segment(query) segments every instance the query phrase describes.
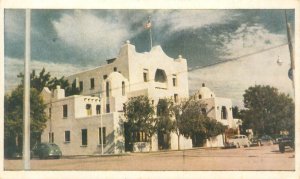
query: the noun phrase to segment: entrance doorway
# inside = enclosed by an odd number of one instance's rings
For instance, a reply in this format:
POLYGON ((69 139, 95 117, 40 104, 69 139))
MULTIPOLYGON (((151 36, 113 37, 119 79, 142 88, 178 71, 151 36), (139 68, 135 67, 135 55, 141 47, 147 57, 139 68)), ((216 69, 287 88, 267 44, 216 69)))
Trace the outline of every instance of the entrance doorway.
POLYGON ((170 149, 170 134, 162 133, 163 132, 158 132, 158 146, 159 150, 165 150, 170 149))

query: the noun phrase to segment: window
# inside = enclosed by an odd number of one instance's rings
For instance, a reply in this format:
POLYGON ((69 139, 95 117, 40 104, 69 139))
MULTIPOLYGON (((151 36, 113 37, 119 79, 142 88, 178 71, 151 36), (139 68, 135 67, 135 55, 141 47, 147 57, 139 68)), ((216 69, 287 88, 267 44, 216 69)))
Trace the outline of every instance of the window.
POLYGON ((65 131, 65 142, 67 143, 68 142, 69 144, 70 140, 70 131, 65 131))
POLYGON ((175 103, 178 102, 178 94, 174 94, 174 101, 175 103))
POLYGON ((115 73, 117 71, 117 67, 114 67, 113 70, 115 73))
POLYGON ((148 138, 145 132, 141 131, 135 131, 137 132, 133 132, 133 141, 136 142, 148 142, 148 138))
POLYGON ((122 81, 122 96, 125 96, 125 83, 126 82, 122 81))
POLYGON ((174 88, 176 85, 177 87, 177 79, 176 74, 175 76, 174 74, 172 80, 174 88))
POLYGON ((109 97, 110 93, 109 84, 109 82, 106 82, 106 97, 109 97))
POLYGON ((68 116, 68 109, 67 105, 63 105, 63 118, 67 118, 68 116))
POLYGON ((101 105, 96 105, 96 114, 101 114, 101 105))
POLYGON ((198 98, 201 99, 202 99, 202 95, 199 95, 198 98))
POLYGON ((227 119, 227 111, 225 106, 222 106, 221 113, 221 119, 227 119))
POLYGON ((92 113, 91 104, 86 104, 86 111, 88 116, 92 115, 92 113))
POLYGON ((143 76, 144 82, 148 82, 149 81, 148 74, 148 69, 144 69, 143 72, 143 76))
POLYGON ((106 104, 106 113, 110 113, 110 104, 106 104))
POLYGON ((90 85, 91 89, 94 89, 95 85, 94 82, 94 78, 91 78, 90 81, 90 85))
POLYGON ((155 82, 165 83, 167 81, 167 77, 165 71, 161 69, 157 69, 155 75, 155 82))
POLYGON ((79 84, 80 91, 83 91, 83 81, 80 81, 79 84))
POLYGON ((103 144, 102 143, 101 139, 102 141, 102 138, 101 134, 103 133, 103 143, 105 146, 106 142, 106 127, 101 127, 103 128, 99 128, 99 145, 103 144))
POLYGON ((83 129, 81 130, 82 136, 82 146, 87 146, 88 142, 87 133, 87 129, 83 129))
POLYGON ((108 76, 107 75, 103 75, 103 78, 104 80, 107 79, 108 76))
POLYGON ((53 132, 49 132, 49 143, 54 143, 54 133, 53 132))

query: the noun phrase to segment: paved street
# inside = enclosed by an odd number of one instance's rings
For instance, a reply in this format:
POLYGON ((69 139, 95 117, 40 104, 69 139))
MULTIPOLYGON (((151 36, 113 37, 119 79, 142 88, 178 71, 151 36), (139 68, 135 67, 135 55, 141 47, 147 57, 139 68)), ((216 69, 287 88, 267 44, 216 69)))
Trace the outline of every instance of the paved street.
MULTIPOLYGON (((295 170, 295 164, 294 151, 287 149, 286 153, 281 154, 278 150, 278 145, 271 145, 273 146, 252 147, 248 148, 230 149, 197 149, 181 151, 154 152, 152 153, 137 153, 119 156, 93 156, 67 157, 58 160, 50 159, 47 160, 31 159, 31 166, 32 170, 105 170, 103 171, 112 170, 114 171, 119 170, 125 171, 130 170, 143 170, 147 171, 168 170, 172 171, 177 170, 181 171, 184 170, 232 170, 295 170)), ((5 160, 4 164, 5 170, 22 170, 22 160, 5 160)))

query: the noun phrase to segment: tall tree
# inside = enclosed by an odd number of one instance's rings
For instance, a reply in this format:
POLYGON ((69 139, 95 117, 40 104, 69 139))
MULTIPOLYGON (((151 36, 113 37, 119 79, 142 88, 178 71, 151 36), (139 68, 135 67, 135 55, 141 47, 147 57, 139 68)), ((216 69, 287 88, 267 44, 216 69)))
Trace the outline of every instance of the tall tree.
MULTIPOLYGON (((5 95, 5 102, 4 109, 5 107, 4 120, 5 131, 4 129, 5 152, 6 156, 9 155, 9 152, 16 152, 14 151, 20 152, 22 151, 23 129, 23 87, 19 86, 14 90, 12 91, 11 95, 5 95)), ((46 125, 47 118, 44 111, 46 106, 43 103, 43 99, 39 96, 39 92, 35 89, 31 87, 30 94, 30 111, 31 109, 30 118, 30 126, 31 146, 39 141, 40 136, 42 132, 46 125)))
MULTIPOLYGON (((67 80, 63 77, 59 79, 55 78, 51 78, 50 73, 43 68, 38 75, 34 69, 30 75, 30 83, 31 87, 30 94, 30 109, 31 127, 30 125, 31 133, 31 145, 38 142, 41 134, 46 125, 47 118, 44 111, 45 110, 45 106, 42 99, 39 95, 44 87, 49 87, 51 91, 56 88, 56 85, 59 85, 66 90, 66 95, 78 94, 80 89, 70 86, 67 80)), ((5 110, 4 117, 5 133, 4 137, 5 145, 5 151, 6 157, 9 152, 22 151, 23 129, 23 96, 24 76, 21 72, 17 77, 21 78, 21 83, 14 89, 10 95, 5 95, 5 110)))
POLYGON ((294 135, 295 122, 294 119, 294 111, 295 109, 293 101, 289 96, 283 93, 279 93, 277 89, 271 86, 267 86, 255 85, 254 87, 250 87, 245 91, 244 98, 244 105, 246 109, 242 112, 244 129, 246 127, 252 128, 257 135, 261 135, 266 134, 271 135, 280 133, 280 131, 289 131, 291 135, 294 135))
POLYGON ((126 125, 130 134, 129 136, 125 136, 132 142, 134 142, 132 137, 131 136, 132 133, 137 132, 144 132, 148 137, 150 144, 150 150, 152 150, 152 137, 157 131, 157 118, 154 117, 155 111, 154 113, 154 108, 149 99, 147 96, 138 96, 136 97, 130 98, 127 102, 124 107, 124 110, 125 116, 127 120, 126 125))
POLYGON ((242 118, 241 117, 240 110, 238 106, 234 106, 233 108, 232 106, 232 112, 233 118, 238 119, 242 118))

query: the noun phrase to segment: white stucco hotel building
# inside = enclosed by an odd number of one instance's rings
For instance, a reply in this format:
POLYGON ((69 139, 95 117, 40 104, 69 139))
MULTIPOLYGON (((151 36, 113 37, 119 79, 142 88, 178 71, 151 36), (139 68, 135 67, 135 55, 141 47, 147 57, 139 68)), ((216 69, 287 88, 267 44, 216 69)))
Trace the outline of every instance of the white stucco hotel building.
MULTIPOLYGON (((62 151, 63 155, 88 155, 101 154, 103 145, 103 154, 113 154, 125 152, 126 144, 126 140, 124 136, 124 127, 123 104, 131 97, 143 95, 147 96, 151 99, 154 106, 158 103, 159 99, 170 98, 177 102, 182 98, 189 98, 187 61, 179 55, 177 59, 173 59, 167 56, 163 51, 160 46, 153 47, 150 52, 140 53, 136 52, 135 47, 128 40, 121 48, 117 57, 113 59, 107 60, 107 64, 66 77, 73 85, 80 88, 82 94, 65 97, 64 90, 59 87, 51 93, 47 87, 42 91, 42 95, 47 106, 47 112, 49 119, 47 122, 47 126, 42 135, 42 142, 53 142, 59 145, 62 151)), ((141 140, 133 145, 134 151, 149 151, 149 142, 144 141, 145 136, 142 134, 137 137, 141 140)), ((192 148, 192 141, 181 136, 180 139, 180 148, 185 149, 192 148)), ((177 149, 177 135, 172 133, 169 137, 170 149, 177 149)), ((152 151, 158 150, 162 148, 158 139, 157 135, 152 137, 152 151)))

